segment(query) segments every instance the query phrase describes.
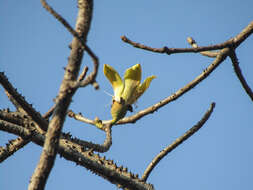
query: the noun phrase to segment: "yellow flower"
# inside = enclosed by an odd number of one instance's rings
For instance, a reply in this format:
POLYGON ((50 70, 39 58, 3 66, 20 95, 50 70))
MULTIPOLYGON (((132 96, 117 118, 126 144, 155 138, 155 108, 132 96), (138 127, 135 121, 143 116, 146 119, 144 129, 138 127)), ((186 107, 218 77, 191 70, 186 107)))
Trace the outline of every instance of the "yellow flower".
POLYGON ((119 120, 123 118, 128 110, 132 111, 131 103, 132 105, 145 91, 149 86, 151 82, 154 78, 157 78, 155 76, 151 76, 145 79, 143 83, 141 85, 141 65, 137 64, 133 66, 125 71, 124 80, 122 80, 120 76, 115 69, 110 66, 106 64, 104 66, 104 73, 107 78, 110 82, 113 88, 114 92, 113 103, 111 109, 111 113, 113 120, 113 124, 117 122, 119 120))

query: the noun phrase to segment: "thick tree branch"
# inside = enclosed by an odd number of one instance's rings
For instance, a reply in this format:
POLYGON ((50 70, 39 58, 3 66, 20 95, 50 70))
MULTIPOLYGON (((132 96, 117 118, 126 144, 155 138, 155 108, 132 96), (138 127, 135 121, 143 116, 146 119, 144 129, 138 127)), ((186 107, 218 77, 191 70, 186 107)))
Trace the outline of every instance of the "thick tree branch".
MULTIPOLYGON (((37 124, 36 126, 38 130, 42 133, 47 129, 47 122, 41 117, 40 113, 35 110, 32 106, 31 104, 27 103, 23 96, 22 97, 8 80, 6 76, 5 76, 3 72, 1 72, 0 75, 0 82, 1 84, 4 88, 7 96, 19 112, 25 114, 29 115, 37 124)), ((1 149, 0 158, 1 162, 3 161, 20 149, 24 147, 25 145, 29 143, 29 140, 26 140, 19 137, 19 138, 16 139, 11 141, 6 146, 6 147, 1 149)), ((8 118, 11 120, 12 122, 12 118, 8 118)), ((2 116, 1 114, 0 119, 2 116)))
MULTIPOLYGON (((93 151, 100 152, 104 152, 108 151, 112 143, 111 130, 111 126, 109 125, 107 126, 106 126, 104 130, 106 134, 106 138, 103 144, 102 145, 89 142, 79 139, 75 137, 72 137, 71 133, 61 133, 61 134, 60 138, 63 139, 67 140, 73 143, 75 143, 83 147, 83 149, 92 149, 93 151)), ((26 115, 22 113, 18 112, 10 112, 7 110, 0 110, 0 119, 18 125, 25 127, 28 125, 32 125, 32 126, 36 127, 36 124, 26 115)), ((36 128, 39 133, 44 135, 44 133, 40 133, 40 131, 36 128)))
MULTIPOLYGON (((17 108, 18 112, 14 113, 9 112, 8 110, 6 111, 4 111, 0 110, 0 119, 19 125, 25 125, 24 119, 28 119, 29 116, 26 116, 27 113, 22 108, 11 95, 6 92, 6 93, 8 97, 15 106, 17 108)), ((0 147, 0 163, 2 162, 29 143, 31 141, 27 139, 23 139, 22 137, 18 137, 17 139, 11 140, 7 143, 5 149, 4 147, 0 147)), ((42 116, 45 118, 50 117, 50 113, 51 114, 54 107, 52 107, 47 113, 42 116)), ((45 133, 42 131, 35 125, 41 134, 45 133)))
POLYGON ((27 129, 24 128, 20 126, 7 121, 1 120, 0 118, 0 122, 1 130, 7 132, 14 134, 20 134, 20 136, 22 136, 26 139, 30 138, 31 134, 31 132, 27 129))
MULTIPOLYGON (((104 178, 119 187, 126 187, 130 189, 147 190, 152 190, 153 186, 144 182, 140 179, 139 179, 137 174, 134 174, 128 171, 128 169, 121 166, 116 165, 113 160, 108 160, 104 157, 101 157, 97 154, 96 154, 89 150, 87 151, 81 146, 68 140, 64 139, 60 139, 58 150, 57 148, 58 153, 66 159, 75 162, 75 163, 84 167, 96 174, 104 178)), ((43 146, 45 140, 45 136, 39 133, 33 126, 29 126, 30 130, 26 129, 21 126, 4 121, 0 119, 0 130, 4 131, 20 136, 25 139, 29 138, 35 143, 41 146, 43 146)))
MULTIPOLYGON (((7 143, 5 149, 4 147, 0 147, 0 163, 2 162, 29 143, 30 141, 31 140, 23 139, 21 138, 23 137, 18 137, 17 139, 11 140, 7 143)), ((7 96, 14 105, 19 113, 14 114, 10 113, 7 111, 5 112, 0 110, 0 119, 21 125, 22 125, 23 121, 22 117, 27 117, 23 115, 23 114, 27 114, 25 111, 10 94, 6 91, 5 92, 7 96), (22 115, 24 116, 20 116, 20 115, 22 115)), ((46 119, 51 115, 54 108, 53 106, 47 113, 42 116, 46 119)), ((41 132, 39 133, 44 133, 44 131, 41 131, 40 128, 36 128, 41 132)))
MULTIPOLYGON (((67 110, 71 102, 73 96, 77 88, 73 88, 72 84, 77 80, 78 75, 83 55, 83 47, 86 47, 85 49, 87 52, 87 48, 84 43, 86 41, 88 32, 90 27, 93 4, 93 0, 79 0, 78 3, 79 10, 78 11, 78 15, 76 23, 77 36, 75 36, 79 38, 74 38, 72 42, 72 47, 67 67, 66 67, 64 76, 56 101, 56 106, 51 120, 49 124, 47 132, 45 141, 39 163, 38 164, 32 176, 28 189, 31 190, 35 190, 44 189, 47 179, 54 164, 59 143, 59 139, 61 132, 63 124, 65 120, 67 110), (80 44, 79 39, 81 39, 81 42, 84 41, 83 44, 80 44)), ((96 75, 95 70, 92 75, 94 76, 96 75)), ((43 6, 45 1, 41 0, 43 6)), ((94 77, 91 78, 94 79, 94 77)))
POLYGON ((148 177, 152 171, 155 167, 160 161, 162 159, 169 153, 175 149, 175 148, 186 140, 199 130, 205 123, 209 118, 212 113, 215 106, 215 103, 212 103, 210 107, 199 122, 190 129, 180 137, 177 139, 171 144, 164 149, 153 159, 144 172, 143 177, 142 175, 142 180, 146 181, 148 177))
POLYGON ((231 50, 230 56, 234 70, 238 78, 241 83, 242 86, 248 95, 251 99, 253 102, 253 93, 250 87, 247 83, 243 75, 239 66, 239 62, 235 52, 234 50, 231 50))

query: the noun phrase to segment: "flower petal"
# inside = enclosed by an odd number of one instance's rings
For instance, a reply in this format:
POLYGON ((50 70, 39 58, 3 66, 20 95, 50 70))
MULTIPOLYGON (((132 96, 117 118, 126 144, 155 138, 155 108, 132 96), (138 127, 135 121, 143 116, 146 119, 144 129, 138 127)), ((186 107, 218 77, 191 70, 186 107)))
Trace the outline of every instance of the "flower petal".
POLYGON ((137 64, 133 66, 125 71, 124 78, 125 80, 129 79, 139 81, 140 83, 141 79, 141 65, 139 64, 137 64))
POLYGON ((124 77, 124 89, 122 94, 122 98, 125 100, 125 104, 132 104, 128 102, 132 102, 133 95, 135 92, 137 87, 139 86, 141 78, 141 68, 140 64, 137 64, 132 67, 126 70, 124 77))
POLYGON ((153 75, 145 79, 145 81, 140 85, 136 88, 135 94, 134 94, 131 102, 129 103, 132 104, 146 91, 146 90, 150 85, 151 81, 155 78, 157 77, 153 75))
POLYGON ((124 88, 124 84, 120 76, 114 68, 106 64, 104 66, 104 74, 110 82, 113 88, 114 92, 114 97, 116 101, 120 102, 120 97, 122 92, 124 88))

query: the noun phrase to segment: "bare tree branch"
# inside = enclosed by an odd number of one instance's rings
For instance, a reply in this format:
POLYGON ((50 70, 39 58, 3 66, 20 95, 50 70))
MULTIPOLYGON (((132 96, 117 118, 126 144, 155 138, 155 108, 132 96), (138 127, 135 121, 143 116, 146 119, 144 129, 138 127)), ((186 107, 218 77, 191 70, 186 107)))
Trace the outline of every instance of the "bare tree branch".
MULTIPOLYGON (((217 52, 213 52, 213 55, 210 54, 204 51, 217 50, 231 47, 235 48, 239 46, 246 38, 252 34, 253 30, 253 22, 250 22, 248 26, 243 29, 237 36, 224 42, 223 43, 209 46, 205 46, 201 47, 196 46, 197 44, 192 47, 194 48, 169 48, 165 46, 166 47, 160 48, 154 48, 138 43, 132 41, 125 36, 123 36, 121 37, 122 41, 123 41, 137 48, 138 48, 154 52, 159 53, 165 53, 169 55, 171 54, 180 53, 187 53, 189 52, 196 53, 200 52, 206 56, 215 57, 216 53, 217 52)), ((191 44, 191 40, 189 43, 191 44)))
POLYGON ((9 141, 5 148, 1 147, 0 148, 0 163, 2 162, 12 155, 17 151, 24 147, 24 146, 30 142, 30 140, 26 140, 20 137, 17 138, 9 141))
POLYGON ((111 127, 110 125, 107 125, 104 130, 106 133, 106 138, 103 144, 102 145, 93 143, 92 142, 88 142, 77 138, 72 138, 70 134, 69 136, 69 133, 62 133, 61 138, 66 139, 73 143, 75 143, 81 146, 85 149, 90 149, 94 151, 103 153, 108 151, 112 144, 111 127))
MULTIPOLYGON (((72 42, 71 47, 72 47, 67 67, 66 67, 64 76, 56 101, 56 106, 52 118, 49 123, 45 141, 39 163, 38 164, 31 178, 28 190, 35 190, 44 189, 47 179, 49 175, 54 164, 59 143, 59 139, 63 125, 66 115, 67 110, 71 102, 72 97, 77 89, 72 87, 73 82, 77 80, 78 75, 83 55, 83 46, 90 56, 91 52, 87 47, 84 42, 86 41, 89 29, 92 16, 93 2, 92 0, 79 0, 78 3, 79 10, 78 11, 78 15, 76 23, 76 28, 77 32, 75 32, 76 35, 72 42), (79 44, 81 40, 82 44, 79 44)), ((95 69, 91 74, 89 83, 94 80, 97 72, 98 62, 94 62, 95 69)), ((41 0, 42 6, 46 5, 46 1, 41 0)), ((47 10, 53 15, 53 11, 50 12, 48 8, 47 10)), ((92 59, 94 56, 92 53, 92 59)), ((56 18, 59 20, 60 17, 56 18)))
MULTIPOLYGON (((93 84, 93 85, 95 89, 99 89, 99 87, 95 79, 97 75, 98 70, 99 62, 97 57, 87 45, 86 42, 86 38, 90 27, 88 23, 84 23, 84 25, 76 25, 76 31, 72 28, 70 24, 59 14, 51 7, 49 6, 45 0, 41 0, 41 3, 44 8, 56 18, 59 22, 63 24, 66 29, 78 40, 81 45, 92 59, 94 64, 94 70, 87 76, 85 80, 81 80, 83 81, 79 84, 80 87, 84 87, 88 85, 89 84, 93 84), (85 26, 85 27, 82 26, 86 25, 85 26)), ((78 3, 79 7, 83 7, 82 6, 86 8, 88 12, 92 12, 92 7, 87 6, 87 4, 93 4, 93 0, 85 0, 90 3, 84 3, 86 2, 82 0, 78 0, 78 3)), ((92 14, 84 16, 85 22, 92 19, 92 14)), ((78 18, 81 18, 79 17, 83 14, 79 12, 78 18)), ((73 47, 73 42, 71 45, 71 50, 73 47)))
MULTIPOLYGON (((131 189, 146 190, 152 190, 153 186, 144 182, 140 179, 139 179, 137 174, 134 174, 128 171, 128 169, 121 166, 116 165, 113 160, 108 160, 104 157, 101 157, 97 154, 96 154, 89 150, 87 151, 81 146, 65 139, 60 139, 58 150, 57 148, 58 153, 66 159, 75 162, 75 163, 84 167, 114 184, 120 187, 126 187, 131 189)), ((0 119, 0 130, 8 132, 20 136, 25 139, 30 138, 35 143, 41 146, 43 146, 45 140, 45 136, 39 133, 33 126, 29 126, 30 130, 18 125, 8 122, 4 121, 0 119)))
POLYGON ((5 90, 5 93, 6 95, 15 107, 17 111, 21 112, 22 113, 26 113, 27 114, 25 111, 18 103, 12 96, 9 92, 5 90))
MULTIPOLYGON (((134 123, 138 120, 147 115, 153 113, 159 109, 160 108, 175 100, 180 97, 200 83, 200 82, 206 78, 225 60, 228 55, 230 50, 226 48, 221 50, 220 51, 213 63, 208 66, 202 73, 193 80, 173 94, 153 105, 139 112, 132 116, 126 117, 118 121, 115 125, 119 125, 129 123, 134 123)), ((79 114, 77 115, 72 112, 73 113, 71 113, 67 115, 71 116, 76 119, 83 122, 95 125, 95 121, 86 118, 79 114)), ((102 121, 102 123, 106 125, 107 124, 111 122, 111 120, 102 121)))
POLYGON ((253 33, 253 21, 249 23, 248 26, 245 27, 238 35, 233 38, 232 37, 233 42, 232 45, 234 46, 231 46, 235 49, 245 40, 253 33))
MULTIPOLYGON (((30 140, 24 139, 22 137, 18 137, 18 138, 11 140, 6 144, 5 148, 3 147, 0 148, 0 163, 7 159, 7 158, 11 156, 16 152, 22 148, 30 142, 30 140)), ((8 92, 8 91, 5 90, 5 92, 7 96, 14 105, 19 113, 27 114, 26 112, 8 92)), ((46 119, 48 118, 46 117, 50 117, 54 108, 53 106, 47 113, 42 116, 46 119)), ((13 122, 17 121, 17 118, 9 117, 9 121, 13 122)), ((2 115, 3 117, 4 112, 0 112, 0 118, 3 119, 2 115)), ((8 120, 8 115, 7 113, 3 118, 8 120)), ((41 128, 36 128, 41 132, 39 133, 43 133, 43 131, 39 130, 41 128)), ((17 123, 20 124, 20 122, 17 123)))
POLYGON ((251 89, 247 83, 243 75, 239 66, 239 62, 237 57, 235 51, 232 50, 230 54, 230 56, 234 70, 238 78, 241 83, 242 86, 248 95, 251 99, 253 102, 253 93, 251 89))
MULTIPOLYGON (((147 178, 159 161, 203 126, 210 116, 215 106, 214 102, 202 119, 198 123, 160 153, 154 159, 143 174, 142 179, 128 171, 122 166, 118 167, 112 160, 106 160, 105 157, 101 158, 98 154, 94 154, 93 151, 106 152, 112 144, 111 129, 111 120, 103 121, 98 119, 92 120, 73 113, 69 112, 70 116, 76 119, 96 126, 106 132, 106 139, 102 145, 96 144, 75 138, 68 134, 61 132, 71 100, 77 89, 92 84, 96 90, 99 88, 96 78, 98 72, 99 62, 97 57, 86 43, 92 17, 93 7, 93 0, 78 0, 78 14, 75 29, 59 14, 51 7, 47 4, 46 0, 40 0, 43 7, 51 14, 72 34, 74 38, 71 44, 71 51, 68 62, 55 104, 43 117, 15 90, 3 73, 0 73, 0 83, 4 88, 9 98, 20 112, 16 115, 23 114, 20 118, 0 111, 0 130, 15 134, 21 137, 9 142, 5 148, 0 148, 0 162, 31 141, 43 147, 42 153, 38 164, 31 179, 28 189, 33 190, 44 189, 48 177, 53 166, 57 153, 65 158, 83 166, 121 188, 136 189, 154 189, 152 185, 146 183, 147 178), (83 71, 79 74, 84 51, 92 58, 94 69, 87 76, 88 67, 84 67, 83 71), (48 119, 52 116, 51 120, 48 124, 48 119)), ((234 51, 253 31, 253 21, 244 30, 235 37, 228 40, 223 43, 210 46, 198 47, 197 43, 191 38, 187 40, 194 48, 154 48, 134 42, 123 36, 121 40, 136 47, 153 52, 171 54, 192 52, 215 58, 214 62, 205 69, 199 76, 182 88, 170 96, 147 108, 130 117, 123 118, 116 124, 134 123, 146 115, 154 112, 185 94, 207 77, 229 56, 233 63, 235 71, 245 90, 253 101, 253 95, 252 91, 244 79, 239 66, 238 60, 234 51), (212 50, 220 50, 216 52, 212 52, 212 50)))
POLYGON ((55 103, 43 116, 43 118, 48 119, 51 117, 56 106, 55 103))
POLYGON ((78 78, 77 82, 78 80, 79 82, 83 80, 84 80, 85 77, 87 73, 88 69, 88 68, 89 67, 85 66, 82 72, 78 78))
POLYGON ((142 175, 142 180, 146 181, 148 177, 152 171, 155 167, 160 161, 162 159, 169 153, 175 149, 175 148, 186 140, 199 130, 205 123, 209 118, 212 113, 215 106, 215 103, 212 103, 210 107, 199 122, 190 129, 180 137, 177 139, 171 144, 164 149, 153 159, 144 172, 143 177, 142 175))
POLYGON ((25 139, 30 138, 31 134, 29 130, 22 127, 18 125, 14 124, 13 123, 2 120, 0 120, 0 122, 1 130, 4 131, 15 134, 22 134, 22 137, 23 135, 25 139))
POLYGON ((121 37, 122 41, 123 41, 133 46, 134 47, 149 51, 151 51, 157 53, 165 53, 169 55, 177 53, 197 53, 205 51, 213 50, 217 50, 225 48, 230 46, 233 41, 231 40, 229 40, 223 43, 214 45, 200 47, 196 46, 193 46, 193 48, 169 48, 165 46, 166 47, 160 48, 154 48, 135 42, 134 42, 127 38, 126 36, 123 36, 121 37))
MULTIPOLYGON (((190 90, 211 74, 221 62, 222 63, 230 53, 230 48, 225 48, 217 52, 212 52, 210 53, 214 53, 216 59, 214 60, 212 64, 208 67, 197 77, 192 81, 182 88, 170 96, 147 108, 130 117, 126 117, 118 121, 115 125, 117 125, 129 123, 134 123, 146 115, 152 113, 170 102, 175 100, 190 90)), ((191 52, 195 52, 195 51, 199 52, 216 49, 219 47, 223 47, 224 44, 229 47, 237 48, 243 41, 253 33, 253 22, 251 22, 248 26, 243 29, 238 35, 222 44, 218 44, 217 47, 196 47, 197 45, 195 41, 191 38, 188 39, 189 43, 190 43, 197 48, 187 48, 190 50, 186 50, 187 53, 187 51, 191 52)), ((89 124, 96 125, 96 122, 83 116, 80 114, 75 114, 72 110, 68 115, 78 120, 89 124)), ((134 45, 142 47, 142 46, 143 45, 138 45, 138 43, 133 42, 122 36, 123 40, 129 41, 130 45, 132 42, 134 45)), ((104 120, 106 121, 102 121, 105 125, 111 122, 111 120, 104 120)), ((178 49, 174 51, 177 53, 178 49)), ((145 45, 143 48, 145 49, 146 47, 145 45)), ((161 52, 161 49, 157 50, 161 52)), ((170 52, 171 54, 174 50, 170 52)), ((209 53, 211 52, 207 52, 205 53, 209 53)), ((180 51, 183 50, 179 49, 180 51)))
MULTIPOLYGON (((11 122, 15 124, 21 125, 24 123, 22 119, 26 118, 26 113, 23 109, 10 94, 6 91, 6 93, 8 97, 15 106, 17 108, 18 112, 16 113, 11 113, 8 111, 1 111, 0 109, 0 119, 11 122)), ((4 147, 0 147, 0 163, 2 162, 29 143, 31 141, 27 139, 23 139, 22 137, 18 137, 17 139, 11 140, 7 143, 5 149, 4 147)), ((42 116, 45 117, 50 117, 50 115, 52 112, 54 108, 54 105, 47 113, 42 116)), ((35 125, 39 131, 41 133, 45 133, 42 131, 35 125)))
POLYGON ((3 72, 0 72, 0 83, 8 93, 17 103, 38 125, 39 127, 45 131, 46 131, 47 127, 47 122, 41 115, 41 114, 34 109, 31 104, 27 103, 27 102, 24 97, 21 96, 8 80, 6 76, 5 76, 3 72))
MULTIPOLYGON (((72 137, 71 133, 67 132, 68 133, 61 133, 61 134, 60 138, 63 139, 67 140, 73 143, 75 143, 83 147, 83 149, 92 149, 93 151, 100 152, 104 152, 108 151, 112 143, 111 131, 111 127, 110 125, 106 125, 104 130, 106 134, 106 138, 103 144, 102 145, 89 142, 79 139, 75 137, 72 137)), ((18 112, 10 112, 7 110, 0 110, 0 119, 5 121, 10 122, 14 124, 19 125, 24 127, 28 125, 32 125, 32 126, 36 127, 36 124, 26 115, 22 113, 18 112)), ((39 133, 44 135, 46 133, 40 133, 40 131, 36 128, 39 133)))

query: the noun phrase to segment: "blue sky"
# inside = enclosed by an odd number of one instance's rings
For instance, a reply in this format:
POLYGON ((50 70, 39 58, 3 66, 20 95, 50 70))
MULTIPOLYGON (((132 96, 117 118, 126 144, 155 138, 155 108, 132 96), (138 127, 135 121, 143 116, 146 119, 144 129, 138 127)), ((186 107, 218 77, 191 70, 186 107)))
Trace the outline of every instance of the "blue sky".
MULTIPOLYGON (((171 153, 155 168, 148 181, 155 185, 155 189, 203 189, 207 190, 220 189, 236 190, 241 189, 252 189, 253 153, 252 147, 253 119, 253 109, 252 102, 242 88, 233 70, 230 60, 227 59, 205 80, 192 90, 177 100, 160 109, 156 112, 141 119, 135 124, 113 127, 113 144, 110 150, 104 154, 107 158, 114 159, 118 165, 127 166, 130 171, 142 175, 146 167, 155 155, 200 120, 212 101, 216 102, 216 107, 211 117, 201 130, 171 153)), ((186 40, 188 36, 192 37, 201 45, 207 45, 220 43, 236 35, 253 20, 253 1, 249 0, 241 1, 237 0, 189 1, 184 0, 174 1, 161 0, 157 1, 109 1, 102 0, 94 2, 94 9, 93 20, 88 38, 88 44, 100 59, 100 66, 97 80, 100 86, 100 90, 96 91, 90 86, 84 89, 79 89, 73 98, 70 108, 92 119, 97 116, 101 119, 110 119, 110 105, 111 97, 103 92, 113 93, 111 86, 103 74, 102 69, 102 64, 108 64, 112 66, 122 75, 126 69, 137 63, 141 63, 143 71, 143 78, 152 75, 157 76, 145 94, 139 99, 135 113, 165 98, 192 80, 198 75, 214 60, 197 54, 187 54, 165 55, 149 52, 134 48, 122 42, 120 36, 125 35, 135 41, 154 47, 189 47, 186 40)), ((70 53, 68 46, 72 38, 65 28, 43 9, 39 1, 28 0, 24 1, 13 0, 0 2, 1 41, 0 46, 0 70, 4 71, 12 83, 39 112, 44 113, 52 106, 64 73, 63 67, 67 64, 67 59, 70 53)), ((114 185, 78 166, 57 156, 57 161, 51 173, 46 188, 47 190, 60 189, 117 189, 114 185)), ((39 159, 41 148, 31 143, 0 165, 0 189, 26 189, 30 178, 39 159)), ((82 139, 99 143, 104 142, 104 133, 94 127, 67 118, 63 129, 82 139)), ((253 89, 252 60, 253 39, 251 35, 237 50, 237 53, 242 71, 249 84, 253 89)), ((52 0, 48 2, 65 18, 74 26, 75 20, 77 14, 76 1, 68 1, 52 0)), ((1 87, 0 89, 0 108, 9 108, 14 109, 6 97, 1 87)), ((8 139, 16 137, 0 131, 0 145, 4 146, 8 139)), ((91 59, 85 54, 83 64, 92 67, 91 59)))

